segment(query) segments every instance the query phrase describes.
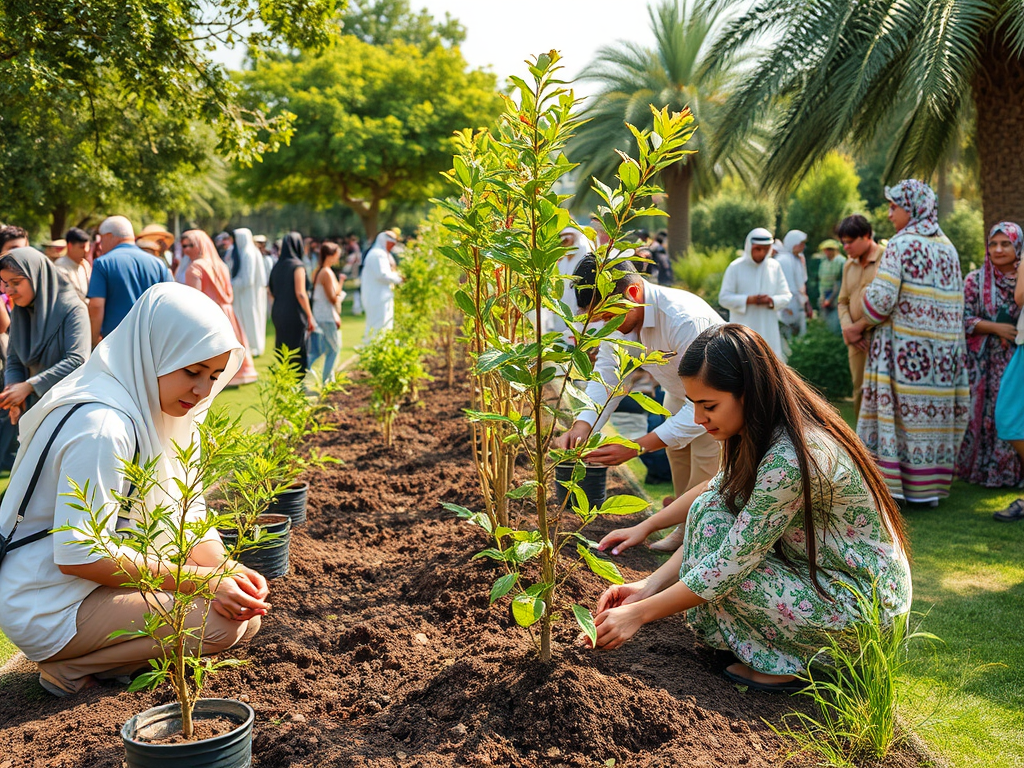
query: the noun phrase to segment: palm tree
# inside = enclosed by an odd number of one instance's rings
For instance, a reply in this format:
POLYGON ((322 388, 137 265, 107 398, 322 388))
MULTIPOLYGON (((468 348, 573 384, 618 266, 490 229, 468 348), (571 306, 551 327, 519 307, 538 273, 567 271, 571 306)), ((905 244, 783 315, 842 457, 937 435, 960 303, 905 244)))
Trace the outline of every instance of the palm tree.
POLYGON ((597 94, 589 99, 583 116, 589 119, 566 150, 569 157, 582 164, 577 199, 581 200, 589 189, 592 175, 609 181, 620 161, 613 149, 635 153, 635 141, 624 124, 652 128, 651 106, 679 111, 689 106, 699 128, 688 147, 698 151, 663 172, 662 180, 668 199, 670 254, 681 257, 690 246, 690 200, 713 189, 727 172, 750 180, 763 152, 755 130, 735 145, 733 153, 712 164, 719 115, 737 79, 736 57, 732 67, 719 67, 709 76, 701 76, 707 57, 730 16, 729 3, 718 0, 663 0, 648 10, 655 39, 654 49, 628 41, 601 48, 580 79, 601 84, 597 94))
POLYGON ((707 74, 712 75, 718 63, 760 41, 771 40, 770 48, 730 100, 719 128, 726 138, 715 151, 727 157, 743 134, 774 113, 771 148, 762 177, 769 188, 782 192, 801 179, 826 153, 847 141, 863 147, 880 131, 896 131, 886 175, 890 179, 913 174, 929 178, 954 151, 958 132, 973 111, 976 118, 975 140, 986 224, 1005 219, 1024 221, 1024 2, 1017 0, 758 0, 731 23, 716 45, 707 74))

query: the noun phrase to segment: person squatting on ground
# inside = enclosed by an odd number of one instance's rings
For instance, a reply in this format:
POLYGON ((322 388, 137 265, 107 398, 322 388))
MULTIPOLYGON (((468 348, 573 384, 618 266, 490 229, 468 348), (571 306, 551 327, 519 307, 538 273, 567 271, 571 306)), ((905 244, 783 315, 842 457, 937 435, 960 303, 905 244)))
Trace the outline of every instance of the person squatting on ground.
POLYGON ((743 256, 728 265, 724 274, 719 296, 719 304, 730 312, 730 321, 750 328, 760 334, 779 357, 785 359, 779 324, 779 312, 795 299, 788 286, 782 267, 775 259, 769 258, 773 241, 771 233, 761 227, 751 231, 746 238, 743 256))
POLYGON ((17 424, 21 415, 56 384, 82 365, 90 357, 91 341, 88 311, 72 285, 56 266, 35 248, 27 247, 12 250, 0 258, 0 277, 5 291, 13 302, 7 363, 4 375, 4 388, 0 395, 0 407, 7 410, 12 424, 17 424))
POLYGON ((911 578, 901 514, 872 458, 832 406, 778 359, 762 338, 743 326, 731 324, 706 329, 684 353, 678 371, 699 425, 724 446, 723 471, 636 527, 610 532, 599 545, 620 551, 643 540, 646 529, 680 523, 686 532, 681 548, 654 574, 637 582, 609 587, 599 599, 595 613, 598 648, 613 649, 631 638, 644 624, 684 611, 698 636, 714 648, 732 652, 739 661, 725 668, 726 677, 757 689, 789 691, 801 686, 795 680, 830 636, 842 635, 863 619, 851 588, 870 599, 876 589, 883 621, 891 625, 910 610, 911 578))
MULTIPOLYGON (((623 296, 636 305, 627 311, 616 333, 626 339, 643 343, 647 351, 669 351, 681 355, 705 328, 722 325, 721 316, 702 299, 686 291, 659 286, 646 282, 628 262, 615 267, 626 273, 616 283, 610 296, 623 296)), ((673 415, 653 431, 635 440, 643 452, 666 448, 672 472, 674 490, 677 496, 714 476, 719 470, 720 450, 716 441, 694 422, 694 413, 672 363, 642 367, 665 389, 665 406, 673 415)), ((594 411, 582 412, 571 428, 555 441, 556 448, 571 448, 586 440, 593 431, 599 431, 622 399, 622 395, 609 399, 609 391, 599 382, 589 382, 586 393, 596 404, 606 403, 600 418, 594 411)), ((594 256, 587 256, 576 270, 576 299, 582 313, 603 301, 594 287, 597 265, 594 256)), ((586 454, 585 461, 613 467, 638 456, 637 450, 618 445, 608 445, 586 454)), ((604 381, 615 387, 618 383, 614 344, 601 343, 594 367, 604 381)), ((658 550, 678 547, 681 542, 676 536, 651 545, 658 550)), ((607 322, 614 314, 608 312, 593 315, 595 320, 607 322)))
MULTIPOLYGON (((65 524, 83 528, 88 514, 73 508, 62 495, 71 491, 69 478, 96 491, 96 504, 116 509, 114 490, 130 492, 120 472, 122 458, 136 456, 141 464, 157 458, 157 477, 172 495, 183 470, 171 459, 174 444, 189 446, 213 398, 222 390, 241 364, 242 348, 223 312, 209 299, 186 287, 169 282, 148 290, 119 325, 95 350, 89 361, 53 388, 21 418, 21 441, 9 488, 0 505, 0 536, 10 536, 23 499, 28 499, 12 543, 65 524), (40 474, 34 488, 30 480, 38 467, 40 474)), ((151 609, 139 591, 123 588, 123 568, 166 574, 168 587, 172 582, 170 563, 140 560, 136 552, 126 549, 118 562, 89 552, 74 531, 59 531, 9 551, 0 566, 0 630, 40 668, 42 687, 58 696, 76 693, 102 679, 124 676, 143 668, 161 652, 150 638, 110 637, 111 632, 140 626, 151 609)), ((219 581, 203 641, 203 652, 216 653, 254 635, 268 609, 266 580, 256 572, 231 562, 237 574, 219 581)), ((188 567, 205 574, 223 566, 226 551, 213 530, 194 550, 188 567)), ((106 524, 111 536, 132 521, 109 516, 106 524)), ((198 627, 207 606, 198 603, 189 618, 198 627)), ((202 501, 185 514, 196 519, 206 515, 202 501)))
POLYGON ((848 342, 857 342, 857 334, 873 327, 857 430, 865 446, 876 458, 894 499, 937 506, 939 500, 948 496, 958 451, 969 419, 970 392, 966 365, 964 323, 964 287, 957 250, 939 228, 935 192, 919 180, 906 180, 884 190, 890 202, 889 217, 897 231, 882 255, 876 276, 863 293, 864 317, 843 332, 848 342))

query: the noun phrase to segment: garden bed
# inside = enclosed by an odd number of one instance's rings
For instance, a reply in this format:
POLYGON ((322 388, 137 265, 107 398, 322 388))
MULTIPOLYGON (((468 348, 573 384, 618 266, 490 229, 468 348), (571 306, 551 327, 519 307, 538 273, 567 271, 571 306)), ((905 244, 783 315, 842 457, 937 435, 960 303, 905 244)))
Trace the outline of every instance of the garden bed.
MULTIPOLYGON (((274 609, 254 641, 236 654, 252 664, 214 677, 205 695, 242 698, 256 709, 254 766, 422 766, 779 766, 786 749, 761 719, 774 721, 804 699, 742 692, 719 676, 722 660, 699 644, 679 616, 645 628, 620 651, 597 653, 574 646, 578 628, 571 620, 556 624, 557 662, 547 669, 535 663, 530 639, 509 619, 507 606, 488 606, 487 592, 497 573, 493 562, 470 559, 485 544, 483 531, 454 521, 439 505, 443 500, 478 507, 479 495, 463 413, 470 392, 462 385, 450 391, 437 381, 423 395, 426 407, 408 408, 396 420, 394 449, 384 449, 376 425, 365 415, 366 393, 359 388, 337 398, 336 431, 317 436, 317 445, 346 464, 310 473, 309 524, 292 533, 292 574, 271 584, 274 609)), ((129 715, 168 700, 168 694, 128 694, 118 687, 100 687, 68 700, 51 698, 37 686, 34 666, 23 662, 0 679, 0 768, 28 766, 118 768, 124 754, 117 732, 129 715)), ((577 601, 592 605, 602 588, 596 576, 582 572, 565 587, 577 601)), ((658 566, 651 552, 637 549, 618 559, 627 580, 658 566)), ((888 758, 886 766, 915 766, 919 760, 909 752, 888 758)))

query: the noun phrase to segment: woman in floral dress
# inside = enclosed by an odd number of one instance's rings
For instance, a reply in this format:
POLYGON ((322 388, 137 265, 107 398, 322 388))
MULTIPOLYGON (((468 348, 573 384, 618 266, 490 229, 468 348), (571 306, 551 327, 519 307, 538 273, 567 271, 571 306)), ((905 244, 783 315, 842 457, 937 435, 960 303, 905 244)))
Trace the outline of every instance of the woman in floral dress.
POLYGON ((989 487, 1018 486, 1024 477, 1020 460, 1012 444, 998 438, 995 420, 996 401, 1004 374, 1016 350, 1015 341, 1020 308, 1013 300, 1024 237, 1021 227, 1012 222, 1001 222, 992 229, 988 240, 984 265, 966 276, 965 283, 965 322, 968 368, 972 398, 970 420, 957 460, 956 473, 961 479, 989 487))
MULTIPOLYGON (((724 471, 649 519, 655 528, 679 522, 685 526, 684 544, 664 566, 643 581, 610 587, 599 599, 596 618, 598 647, 613 648, 632 637, 643 624, 686 610, 690 624, 709 646, 732 652, 739 660, 725 669, 725 676, 759 690, 792 691, 801 685, 794 679, 832 636, 843 635, 863 619, 855 592, 870 598, 875 589, 884 621, 891 624, 911 609, 911 579, 900 512, 871 456, 833 408, 776 358, 762 337, 742 326, 731 324, 705 330, 687 349, 679 368, 688 397, 694 404, 696 421, 724 445, 724 471)), ((627 528, 605 536, 601 549, 619 541, 618 550, 635 543, 640 532, 627 528)))
POLYGON ((862 404, 857 427, 858 435, 876 459, 892 495, 897 499, 936 506, 939 500, 948 496, 957 456, 969 419, 970 399, 964 328, 964 287, 957 251, 938 226, 936 197, 929 185, 917 180, 906 180, 884 190, 890 202, 889 217, 897 231, 880 259, 877 275, 863 293, 864 317, 854 325, 859 332, 874 326, 865 371, 862 404))

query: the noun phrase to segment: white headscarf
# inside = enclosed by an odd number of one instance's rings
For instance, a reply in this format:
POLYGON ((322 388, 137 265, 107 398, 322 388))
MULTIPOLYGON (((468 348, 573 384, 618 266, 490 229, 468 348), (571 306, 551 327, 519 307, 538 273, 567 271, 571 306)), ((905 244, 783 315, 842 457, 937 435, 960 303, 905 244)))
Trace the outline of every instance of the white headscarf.
POLYGON ((566 258, 571 260, 577 257, 584 257, 589 253, 594 253, 596 249, 582 231, 571 226, 564 229, 560 232, 560 237, 571 236, 573 239, 573 245, 566 254, 566 258))
POLYGON ((234 231, 234 258, 240 260, 240 266, 235 279, 239 285, 261 287, 265 287, 268 282, 268 277, 263 256, 256 245, 250 229, 246 228, 239 228, 234 231))
POLYGON ((752 256, 752 247, 754 244, 765 245, 772 245, 773 241, 772 235, 767 229, 761 228, 756 228, 747 235, 744 248, 743 259, 753 261, 752 256))
POLYGON ((397 244, 397 237, 394 232, 387 230, 388 231, 383 231, 378 234, 370 250, 377 248, 387 251, 386 247, 388 243, 397 244))
POLYGON ((799 230, 790 230, 785 236, 783 243, 783 252, 791 254, 793 253, 793 248, 807 241, 808 237, 806 233, 799 230))
MULTIPOLYGON (((27 449, 41 423, 55 408, 80 403, 100 403, 125 413, 136 426, 141 463, 160 455, 157 478, 164 483, 181 472, 172 458, 173 443, 188 447, 213 398, 230 382, 242 363, 243 351, 224 312, 211 299, 189 287, 175 283, 160 283, 146 290, 116 329, 94 349, 89 360, 46 393, 19 421, 20 446, 11 474, 11 483, 0 510, 0 530, 9 531, 19 503, 29 483, 32 467, 19 471, 27 449), (220 355, 231 351, 228 363, 209 394, 184 416, 172 417, 162 413, 157 378, 182 368, 220 355)), ((171 482, 167 490, 176 491, 171 482)))

